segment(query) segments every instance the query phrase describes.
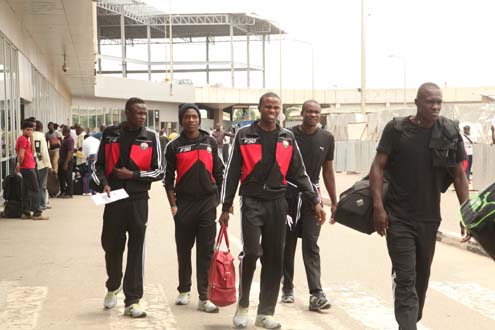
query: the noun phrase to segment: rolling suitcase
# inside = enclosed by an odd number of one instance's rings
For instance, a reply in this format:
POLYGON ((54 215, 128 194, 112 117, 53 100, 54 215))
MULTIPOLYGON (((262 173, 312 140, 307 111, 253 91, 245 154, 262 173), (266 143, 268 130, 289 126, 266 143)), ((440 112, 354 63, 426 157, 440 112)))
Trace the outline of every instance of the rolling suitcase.
POLYGON ((54 197, 59 193, 60 189, 58 177, 56 172, 49 171, 47 179, 47 189, 50 197, 54 197))

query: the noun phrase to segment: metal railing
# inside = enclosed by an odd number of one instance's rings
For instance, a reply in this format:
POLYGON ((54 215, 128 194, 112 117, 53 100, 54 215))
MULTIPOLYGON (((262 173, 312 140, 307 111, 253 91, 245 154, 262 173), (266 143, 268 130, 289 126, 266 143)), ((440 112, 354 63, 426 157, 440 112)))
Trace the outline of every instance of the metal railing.
MULTIPOLYGON (((348 140, 346 141, 336 141, 335 146, 334 167, 337 172, 353 172, 360 173, 364 176, 368 173, 376 151, 377 142, 371 141, 348 140)), ((481 190, 495 181, 495 145, 485 144, 474 144, 473 154, 472 179, 472 189, 477 190, 481 190)))

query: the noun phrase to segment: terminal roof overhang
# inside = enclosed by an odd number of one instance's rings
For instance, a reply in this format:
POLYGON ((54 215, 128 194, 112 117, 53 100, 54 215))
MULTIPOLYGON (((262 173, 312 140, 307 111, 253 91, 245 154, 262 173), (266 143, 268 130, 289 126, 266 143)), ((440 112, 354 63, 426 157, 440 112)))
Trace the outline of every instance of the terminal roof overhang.
MULTIPOLYGON (((286 34, 287 33, 269 20, 261 18, 255 14, 243 13, 207 13, 205 14, 172 14, 173 37, 184 39, 214 37, 226 37, 230 36, 230 25, 234 27, 233 32, 233 36, 286 34)), ((125 22, 125 35, 126 39, 147 39, 147 24, 151 26, 150 32, 150 38, 163 38, 168 36, 170 21, 170 15, 166 14, 160 14, 151 16, 137 15, 126 9, 126 6, 116 5, 105 5, 105 3, 99 3, 98 8, 98 22, 100 39, 112 40, 121 38, 120 24, 121 14, 124 10, 125 22)))

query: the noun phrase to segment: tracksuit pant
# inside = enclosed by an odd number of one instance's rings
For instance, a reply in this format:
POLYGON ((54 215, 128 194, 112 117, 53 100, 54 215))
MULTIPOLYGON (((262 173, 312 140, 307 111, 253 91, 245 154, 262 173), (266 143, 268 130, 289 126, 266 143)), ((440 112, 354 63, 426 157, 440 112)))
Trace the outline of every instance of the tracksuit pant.
POLYGON ((241 218, 243 249, 239 256, 240 262, 239 306, 248 308, 250 290, 258 258, 260 258, 262 267, 261 272, 259 302, 257 315, 273 315, 278 298, 282 274, 287 215, 287 202, 285 197, 273 200, 264 200, 245 196, 241 196, 241 218))
POLYGON ((411 220, 400 219, 389 214, 389 226, 386 237, 387 241, 387 245, 392 264, 392 273, 395 315, 400 330, 417 330, 417 323, 422 317, 422 312, 425 302, 426 293, 435 249, 436 239, 439 223, 437 222, 422 222, 411 220))
POLYGON ((128 243, 127 262, 123 284, 123 289, 125 296, 125 307, 139 302, 143 295, 144 245, 148 214, 148 199, 142 199, 126 199, 105 205, 104 216, 103 214, 102 246, 105 252, 106 269, 108 277, 106 284, 108 291, 115 291, 120 287, 122 279, 122 265, 127 233, 129 238, 128 243))
MULTIPOLYGON (((294 262, 298 238, 302 237, 302 252, 309 290, 310 294, 316 294, 322 291, 320 279, 321 275, 320 256, 320 250, 317 242, 319 237, 321 227, 318 223, 313 207, 307 201, 303 201, 300 211, 300 218, 296 225, 294 224, 291 228, 287 228, 284 257, 283 286, 282 290, 284 294, 292 294, 294 287, 293 283, 294 273, 294 262)), ((296 217, 296 213, 290 212, 289 214, 295 223, 296 217)))
POLYGON ((175 236, 178 262, 178 266, 179 285, 176 289, 181 293, 189 292, 191 288, 192 265, 191 264, 191 251, 196 241, 196 270, 197 288, 200 300, 206 300, 207 298, 209 268, 214 249, 216 233, 216 210, 218 199, 216 194, 209 197, 198 200, 188 200, 182 199, 178 195, 177 202, 177 212, 174 218, 175 226, 175 236))

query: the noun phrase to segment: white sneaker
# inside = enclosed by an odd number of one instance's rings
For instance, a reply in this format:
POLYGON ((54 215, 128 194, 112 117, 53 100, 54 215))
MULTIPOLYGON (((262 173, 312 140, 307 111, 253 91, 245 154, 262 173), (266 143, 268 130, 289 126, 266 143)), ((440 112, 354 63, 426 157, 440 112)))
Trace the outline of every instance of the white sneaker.
POLYGON ((248 313, 248 307, 244 307, 238 306, 237 307, 233 320, 233 323, 236 329, 237 328, 246 328, 248 324, 249 320, 248 313))
POLYGON ((175 304, 178 305, 185 305, 189 304, 190 296, 191 295, 190 292, 185 292, 183 293, 179 293, 179 294, 176 299, 175 304))
POLYGON ((281 328, 281 324, 272 317, 274 316, 268 315, 257 315, 255 323, 256 326, 265 328, 266 329, 279 329, 281 328))
POLYGON ((105 309, 110 309, 114 308, 117 304, 117 294, 121 291, 122 287, 119 287, 117 290, 113 291, 107 291, 107 293, 105 296, 104 301, 104 305, 105 309))
POLYGON ((127 316, 129 316, 133 318, 143 318, 147 316, 146 312, 145 312, 144 308, 141 307, 140 304, 136 303, 124 308, 124 315, 127 316))
POLYGON ((202 300, 200 300, 198 304, 198 310, 203 311, 207 313, 218 313, 219 311, 219 307, 214 304, 209 300, 200 301, 202 300))

